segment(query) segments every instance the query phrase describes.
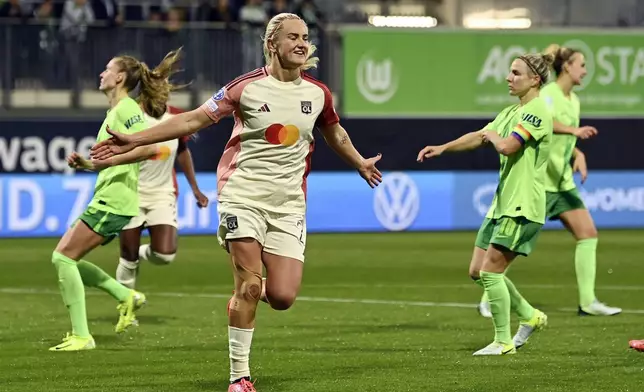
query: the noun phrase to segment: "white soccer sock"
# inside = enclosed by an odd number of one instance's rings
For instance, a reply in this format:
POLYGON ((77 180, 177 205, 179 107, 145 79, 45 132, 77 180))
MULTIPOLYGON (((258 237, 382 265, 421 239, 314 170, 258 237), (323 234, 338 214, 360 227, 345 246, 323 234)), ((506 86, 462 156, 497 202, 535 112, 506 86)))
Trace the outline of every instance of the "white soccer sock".
POLYGON ((139 259, 148 261, 151 255, 151 249, 150 244, 144 244, 139 247, 139 259))
POLYGON ((228 327, 229 335, 229 347, 230 369, 230 381, 232 382, 241 378, 246 377, 250 378, 249 358, 252 339, 254 329, 242 329, 230 326, 228 327))
POLYGON ((116 272, 116 279, 118 282, 131 289, 135 288, 136 279, 137 275, 138 261, 129 261, 120 257, 116 272))

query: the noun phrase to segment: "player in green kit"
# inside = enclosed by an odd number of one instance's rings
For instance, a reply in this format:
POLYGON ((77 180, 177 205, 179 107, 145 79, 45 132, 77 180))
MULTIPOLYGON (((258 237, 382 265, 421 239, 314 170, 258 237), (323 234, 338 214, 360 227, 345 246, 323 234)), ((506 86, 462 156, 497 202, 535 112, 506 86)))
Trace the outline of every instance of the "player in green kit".
MULTIPOLYGON (((89 350, 95 348, 95 342, 89 331, 86 312, 84 286, 95 287, 107 292, 118 301, 119 318, 115 332, 122 332, 135 322, 135 311, 145 303, 145 296, 120 284, 97 266, 83 259, 91 250, 112 240, 139 210, 138 190, 139 162, 158 154, 155 146, 144 146, 122 156, 103 161, 89 161, 74 152, 67 160, 72 168, 99 171, 96 183, 94 195, 87 208, 59 242, 52 255, 52 261, 57 271, 60 290, 71 319, 72 331, 59 345, 52 347, 50 351, 70 351, 89 350)), ((112 129, 129 134, 144 130, 147 126, 140 105, 145 105, 147 101, 155 100, 160 91, 164 91, 173 65, 178 57, 178 53, 172 51, 154 71, 133 57, 123 56, 113 58, 101 74, 100 90, 108 96, 110 108, 97 136, 97 143, 110 137, 107 130, 112 129), (137 88, 141 91, 136 101, 127 95, 137 88)))
POLYGON ((506 108, 490 123, 480 131, 472 132, 446 144, 438 146, 427 146, 418 153, 418 162, 444 153, 470 150, 491 143, 500 155, 500 177, 494 199, 477 236, 469 270, 470 277, 484 289, 488 296, 495 329, 495 340, 490 344, 473 355, 500 355, 516 353, 516 348, 524 345, 532 333, 547 325, 547 316, 539 310, 534 308, 523 298, 514 285, 505 275, 505 271, 518 255, 528 256, 532 251, 545 220, 546 211, 546 173, 553 130, 552 116, 545 101, 539 96, 540 89, 547 79, 554 56, 539 54, 527 54, 514 60, 507 78, 510 94, 519 98, 519 103, 506 108), (510 321, 511 311, 517 314, 520 322, 518 332, 512 338, 510 321))
MULTIPOLYGON (((597 232, 592 218, 585 206, 573 179, 573 171, 580 171, 583 184, 587 175, 585 155, 575 146, 578 138, 586 139, 598 134, 594 127, 586 126, 580 127, 580 103, 576 94, 572 91, 574 87, 580 85, 587 72, 583 52, 568 48, 563 48, 558 45, 551 45, 545 52, 554 55, 553 70, 557 80, 545 86, 540 93, 550 108, 554 116, 554 131, 546 178, 547 204, 546 214, 549 219, 554 220, 559 219, 573 236, 577 242, 575 256, 575 266, 579 296, 578 315, 610 316, 622 313, 620 308, 610 307, 598 301, 595 294, 597 232)), ((490 318, 489 305, 484 295, 479 306, 479 313, 490 318)))

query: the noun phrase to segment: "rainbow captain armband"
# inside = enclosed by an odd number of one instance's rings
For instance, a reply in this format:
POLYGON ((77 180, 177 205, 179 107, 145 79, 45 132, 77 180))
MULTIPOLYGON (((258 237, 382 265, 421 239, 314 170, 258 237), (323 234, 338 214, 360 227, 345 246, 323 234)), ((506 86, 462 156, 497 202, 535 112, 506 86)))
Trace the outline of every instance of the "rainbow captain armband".
POLYGON ((530 132, 525 129, 522 124, 517 124, 512 133, 512 136, 516 138, 518 140, 523 144, 528 141, 531 137, 531 136, 530 132))

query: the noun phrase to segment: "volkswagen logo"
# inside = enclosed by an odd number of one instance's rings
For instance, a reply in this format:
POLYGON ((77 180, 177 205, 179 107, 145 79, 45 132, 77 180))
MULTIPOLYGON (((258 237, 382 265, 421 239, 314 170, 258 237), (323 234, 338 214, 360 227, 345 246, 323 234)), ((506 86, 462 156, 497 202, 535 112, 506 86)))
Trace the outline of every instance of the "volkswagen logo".
POLYGON ((374 60, 369 54, 363 55, 358 63, 356 71, 356 81, 358 89, 364 98, 370 102, 376 104, 382 104, 388 102, 396 93, 398 86, 398 76, 391 59, 387 58, 381 61, 374 60))
POLYGON ((487 213, 492 203, 497 187, 497 183, 487 183, 480 186, 474 190, 472 197, 472 201, 474 209, 478 212, 480 216, 485 216, 487 213))
POLYGON ((415 220, 418 215, 420 207, 420 198, 419 191, 415 183, 410 176, 399 172, 394 172, 384 176, 382 183, 376 189, 374 195, 374 211, 377 218, 382 225, 387 229, 391 231, 401 231, 407 229, 415 220))

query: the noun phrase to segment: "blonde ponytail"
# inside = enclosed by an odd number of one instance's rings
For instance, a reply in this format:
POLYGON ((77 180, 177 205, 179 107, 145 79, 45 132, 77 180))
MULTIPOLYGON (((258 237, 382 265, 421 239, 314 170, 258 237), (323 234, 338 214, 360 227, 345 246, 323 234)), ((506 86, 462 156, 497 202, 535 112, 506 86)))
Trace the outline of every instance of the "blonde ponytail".
POLYGON ((138 86, 140 91, 137 100, 143 107, 145 113, 155 118, 161 117, 166 111, 167 102, 172 91, 185 87, 185 85, 177 86, 171 83, 169 79, 172 75, 178 71, 175 67, 176 63, 180 60, 181 52, 181 47, 178 50, 169 52, 159 64, 154 69, 150 69, 146 64, 131 56, 121 56, 117 58, 118 63, 122 70, 126 72, 126 81, 124 85, 128 92, 132 91, 138 86))

